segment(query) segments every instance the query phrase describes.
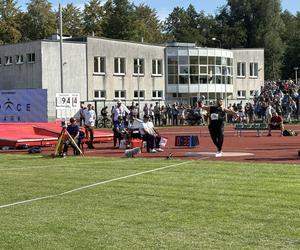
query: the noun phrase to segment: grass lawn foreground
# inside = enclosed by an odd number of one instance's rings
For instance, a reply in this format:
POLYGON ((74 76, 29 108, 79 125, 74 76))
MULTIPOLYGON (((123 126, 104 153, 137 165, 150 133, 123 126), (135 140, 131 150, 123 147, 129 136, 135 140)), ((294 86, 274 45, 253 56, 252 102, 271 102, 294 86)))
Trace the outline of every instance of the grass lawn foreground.
POLYGON ((41 156, 17 155, 8 155, 0 154, 0 250, 2 249, 156 249, 300 249, 300 165, 260 164, 250 164, 196 160, 133 159, 86 157, 50 158, 41 156), (42 199, 6 207, 1 206, 33 199, 43 197, 42 199), (108 180, 112 182, 100 183, 108 180))

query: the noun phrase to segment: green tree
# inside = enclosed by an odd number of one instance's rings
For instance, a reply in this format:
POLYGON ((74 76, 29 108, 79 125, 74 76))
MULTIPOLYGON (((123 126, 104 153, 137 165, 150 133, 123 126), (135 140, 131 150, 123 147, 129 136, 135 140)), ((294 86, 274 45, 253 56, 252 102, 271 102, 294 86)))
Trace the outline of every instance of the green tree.
POLYGON ((55 13, 51 10, 51 4, 46 0, 31 0, 28 4, 27 11, 24 15, 22 24, 22 28, 23 38, 26 40, 31 40, 44 39, 57 32, 57 28, 56 17, 55 13))
POLYGON ((195 42, 201 46, 207 46, 210 42, 210 40, 213 36, 216 22, 212 16, 206 16, 203 12, 197 13, 193 5, 189 5, 187 9, 179 7, 175 7, 166 20, 164 26, 166 33, 173 37, 173 40, 180 42, 195 42))
POLYGON ((143 40, 144 42, 153 43, 160 43, 164 41, 164 36, 162 33, 162 25, 157 15, 156 11, 152 9, 148 6, 141 4, 141 5, 135 7, 134 14, 133 29, 134 31, 132 35, 132 40, 136 41, 140 41, 143 40))
POLYGON ((63 34, 71 35, 77 37, 83 35, 83 17, 81 12, 79 8, 74 6, 72 3, 71 4, 67 4, 62 10, 63 28, 63 34))
POLYGON ((83 21, 84 30, 84 34, 87 35, 92 35, 101 36, 103 32, 102 31, 102 25, 104 12, 103 11, 100 0, 90 0, 85 6, 83 13, 83 17, 84 23, 83 21))
POLYGON ((8 0, 6 1, 1 1, 0 4, 0 43, 3 44, 15 43, 19 41, 20 41, 22 34, 21 36, 20 27, 20 20, 21 14, 19 9, 16 5, 16 2, 13 0, 8 0))
POLYGON ((291 78, 294 79, 295 75, 294 67, 300 67, 300 47, 299 43, 300 37, 300 12, 297 13, 296 16, 287 11, 286 11, 281 14, 286 29, 284 33, 282 34, 282 38, 286 46, 286 48, 284 56, 282 72, 282 77, 283 79, 287 79, 291 78))
POLYGON ((260 47, 265 49, 265 75, 267 79, 275 79, 281 76, 281 68, 283 55, 285 46, 281 38, 281 36, 284 31, 284 24, 281 17, 281 4, 280 0, 228 0, 226 5, 221 9, 219 14, 216 18, 218 22, 219 26, 218 32, 227 48, 241 47, 250 48, 256 48, 260 47), (221 32, 224 32, 222 37, 221 32))
POLYGON ((111 38, 118 39, 131 40, 134 35, 134 27, 133 23, 134 19, 134 5, 130 4, 128 0, 113 0, 105 7, 109 8, 109 15, 107 15, 103 27, 103 32, 104 36, 111 38))

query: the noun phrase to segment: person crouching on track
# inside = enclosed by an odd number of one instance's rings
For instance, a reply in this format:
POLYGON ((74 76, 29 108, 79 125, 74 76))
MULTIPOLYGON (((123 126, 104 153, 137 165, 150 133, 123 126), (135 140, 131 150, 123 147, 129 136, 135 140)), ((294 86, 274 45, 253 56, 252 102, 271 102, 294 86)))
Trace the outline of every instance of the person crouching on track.
POLYGON ((272 130, 276 129, 280 129, 281 133, 281 137, 283 134, 284 127, 283 123, 283 120, 281 116, 279 116, 277 112, 273 112, 272 115, 271 119, 270 120, 268 125, 268 129, 269 131, 268 136, 271 136, 271 130, 274 129, 272 130))
POLYGON ((77 145, 77 148, 74 144, 71 140, 71 139, 67 137, 65 143, 64 141, 63 156, 64 158, 67 154, 67 152, 70 145, 72 147, 74 151, 74 155, 80 155, 80 153, 78 150, 78 148, 80 148, 81 141, 80 130, 79 126, 78 126, 76 121, 74 118, 70 118, 70 123, 67 127, 66 129, 70 136, 73 138, 77 145))
POLYGON ((226 113, 231 114, 234 116, 238 116, 238 113, 229 109, 223 107, 223 101, 221 98, 216 100, 216 105, 208 106, 203 105, 201 100, 198 103, 198 105, 208 112, 209 119, 209 123, 208 127, 211 138, 214 144, 217 148, 216 157, 221 157, 223 153, 222 154, 222 149, 224 138, 224 122, 226 118, 226 113))
POLYGON ((154 153, 163 151, 160 147, 159 142, 160 144, 161 137, 158 132, 155 128, 152 122, 149 121, 150 117, 151 116, 145 115, 142 123, 141 124, 140 129, 140 133, 143 140, 144 141, 146 141, 147 145, 147 152, 154 153))

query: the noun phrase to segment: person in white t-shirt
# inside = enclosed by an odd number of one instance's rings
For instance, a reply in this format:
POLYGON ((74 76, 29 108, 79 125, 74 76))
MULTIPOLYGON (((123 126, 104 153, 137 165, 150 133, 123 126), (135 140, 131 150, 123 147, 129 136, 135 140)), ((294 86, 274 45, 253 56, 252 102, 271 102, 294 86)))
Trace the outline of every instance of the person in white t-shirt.
POLYGON ((140 126, 140 133, 143 140, 147 142, 147 152, 154 153, 163 151, 160 147, 160 145, 159 145, 161 137, 157 130, 155 128, 152 122, 148 120, 151 118, 147 115, 144 115, 144 117, 143 121, 140 126))
POLYGON ((87 107, 88 108, 83 111, 84 119, 84 123, 85 127, 86 137, 89 138, 88 147, 88 148, 93 149, 94 149, 93 143, 94 137, 94 129, 96 118, 96 114, 94 110, 92 109, 92 105, 90 104, 88 104, 87 107))

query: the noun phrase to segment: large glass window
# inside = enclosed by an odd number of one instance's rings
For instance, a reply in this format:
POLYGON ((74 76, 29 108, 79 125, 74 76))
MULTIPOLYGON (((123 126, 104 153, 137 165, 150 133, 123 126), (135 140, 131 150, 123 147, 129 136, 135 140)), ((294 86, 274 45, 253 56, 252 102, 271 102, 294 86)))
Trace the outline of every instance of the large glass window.
POLYGON ((178 84, 178 75, 168 75, 168 84, 178 84))
POLYGON ((208 61, 208 58, 205 56, 200 56, 200 65, 207 65, 208 61))
POLYGON ((188 56, 179 56, 179 64, 188 64, 189 63, 188 58, 188 56))
POLYGON ((200 74, 206 74, 209 72, 207 70, 207 66, 200 66, 200 74))
POLYGON ((168 59, 168 65, 178 65, 178 60, 177 56, 169 56, 168 59))
POLYGON ((221 65, 222 64, 221 59, 221 57, 216 57, 216 65, 221 65))
POLYGON ((186 65, 182 65, 184 66, 180 66, 180 74, 188 74, 189 72, 189 67, 186 65))
POLYGON ((190 64, 194 65, 198 65, 199 64, 198 60, 198 56, 190 56, 190 64))
POLYGON ((208 64, 211 65, 215 65, 215 57, 208 57, 208 64))
POLYGON ((250 63, 250 77, 256 77, 254 78, 258 77, 258 63, 250 63))
POLYGON ((190 78, 190 83, 193 84, 198 84, 199 82, 199 76, 197 75, 191 75, 190 78))
POLYGON ((179 75, 179 84, 188 84, 189 83, 189 79, 188 75, 179 75))
POLYGON ((198 75, 199 73, 199 66, 197 65, 191 65, 190 68, 190 74, 193 75, 198 75))
POLYGON ((114 73, 116 74, 125 75, 125 58, 118 58, 120 57, 114 59, 114 73))
POLYGON ((200 84, 207 84, 208 82, 208 76, 206 75, 204 76, 200 76, 200 80, 199 78, 200 84))

